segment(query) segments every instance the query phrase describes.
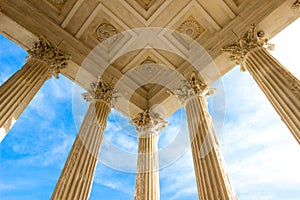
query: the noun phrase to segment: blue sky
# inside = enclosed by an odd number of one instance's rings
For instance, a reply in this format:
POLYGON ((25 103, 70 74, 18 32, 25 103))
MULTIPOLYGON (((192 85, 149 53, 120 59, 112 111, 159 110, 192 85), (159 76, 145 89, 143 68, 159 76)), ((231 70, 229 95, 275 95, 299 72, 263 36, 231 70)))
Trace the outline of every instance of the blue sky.
MULTIPOLYGON (((218 134, 220 138, 221 147, 226 163, 226 168, 229 173, 235 190, 241 200, 263 199, 284 199, 295 200, 300 198, 300 159, 300 150, 298 144, 281 120, 251 77, 248 72, 241 73, 238 66, 221 78, 225 92, 225 109, 226 114, 223 129, 218 134)), ((76 135, 77 131, 73 118, 72 102, 74 84, 61 75, 59 80, 54 79, 48 80, 21 116, 0 145, 0 200, 23 200, 49 199, 76 135)), ((160 171, 160 177, 161 199, 192 200, 197 198, 197 192, 190 149, 187 149, 178 160, 160 171)), ((90 199, 115 200, 133 199, 135 174, 116 170, 102 164, 98 163, 90 199)), ((298 54, 300 26, 300 19, 270 41, 276 44, 275 52, 270 52, 299 79, 300 73, 298 54)), ((126 125, 129 120, 115 112, 111 113, 105 134, 108 141, 127 151, 137 153, 137 140, 128 133, 135 133, 134 127, 126 125), (119 130, 118 126, 123 127, 126 131, 119 130)), ((25 63, 26 52, 0 35, 0 85, 25 63)), ((170 124, 161 134, 160 147, 165 146, 175 138, 172 132, 176 131, 181 117, 185 120, 184 110, 180 110, 168 119, 170 124)), ((105 146, 99 155, 105 157, 105 146)), ((177 154, 176 149, 171 149, 170 154, 177 154)), ((183 132, 187 134, 187 129, 184 125, 183 132)), ((214 105, 223 108, 224 105, 214 105)))

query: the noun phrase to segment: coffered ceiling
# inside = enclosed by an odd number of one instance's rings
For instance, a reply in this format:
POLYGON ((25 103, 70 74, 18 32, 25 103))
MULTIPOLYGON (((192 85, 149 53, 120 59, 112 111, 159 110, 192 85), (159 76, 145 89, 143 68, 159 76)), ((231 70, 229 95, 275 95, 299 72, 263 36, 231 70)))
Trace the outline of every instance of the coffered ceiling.
POLYGON ((264 30, 267 37, 272 37, 295 19, 300 16, 300 11, 292 8, 293 0, 212 0, 208 1, 200 0, 45 0, 0 0, 1 13, 0 18, 0 29, 2 33, 26 49, 30 48, 34 40, 41 35, 45 36, 54 44, 73 57, 69 67, 61 72, 66 76, 84 88, 90 90, 90 83, 96 80, 98 75, 104 73, 103 77, 118 84, 118 89, 122 94, 122 98, 131 102, 127 105, 121 99, 115 107, 128 116, 133 116, 138 112, 150 106, 158 104, 162 105, 166 116, 170 115, 180 107, 179 103, 167 93, 168 88, 175 87, 182 75, 186 76, 193 70, 199 71, 204 82, 211 84, 231 69, 235 64, 228 59, 228 55, 222 52, 221 48, 236 41, 237 37, 243 36, 251 23, 257 24, 259 29, 264 30), (100 54, 87 61, 88 55, 97 52, 100 46, 105 54, 100 54), (198 50, 194 50, 195 42, 198 50), (199 66, 194 66, 196 62, 199 66))

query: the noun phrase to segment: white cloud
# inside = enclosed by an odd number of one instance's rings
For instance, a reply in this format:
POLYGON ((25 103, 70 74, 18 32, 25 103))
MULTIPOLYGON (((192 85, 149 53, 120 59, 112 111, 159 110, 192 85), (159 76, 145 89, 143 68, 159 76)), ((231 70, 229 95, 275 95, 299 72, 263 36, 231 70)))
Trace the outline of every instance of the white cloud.
POLYGON ((134 190, 134 186, 131 178, 129 177, 134 175, 131 174, 120 172, 115 171, 112 169, 100 164, 98 164, 95 174, 94 183, 102 185, 110 188, 114 190, 120 191, 127 194, 132 194, 134 190))
POLYGON ((195 176, 192 158, 190 149, 188 149, 186 153, 178 160, 176 162, 172 163, 172 165, 160 171, 161 189, 161 193, 162 199, 179 199, 184 197, 187 196, 191 197, 191 195, 196 195, 197 197, 197 189, 195 183, 195 176))
POLYGON ((114 110, 113 110, 110 115, 107 122, 107 126, 105 130, 105 136, 109 142, 113 145, 117 146, 120 150, 122 150, 133 153, 137 153, 137 143, 138 145, 137 138, 137 134, 135 129, 134 126, 130 125, 129 121, 131 121, 126 117, 124 116, 120 113, 114 110))
MULTIPOLYGON (((300 151, 297 144, 291 134, 283 124, 275 124, 273 126, 259 130, 255 126, 249 127, 247 131, 239 135, 237 132, 243 132, 245 129, 237 127, 238 131, 234 129, 230 128, 232 132, 227 138, 223 140, 223 147, 225 158, 227 158, 228 170, 232 176, 232 180, 238 192, 247 190, 256 185, 257 188, 260 184, 270 185, 274 188, 280 188, 281 192, 285 190, 296 189, 300 184, 300 176, 297 172, 300 167, 300 160, 296 159, 300 157, 300 151)), ((261 188, 259 189, 263 191, 265 189, 261 188)))
MULTIPOLYGON (((235 69, 224 77, 223 81, 226 91, 226 101, 227 121, 224 128, 221 140, 223 153, 227 162, 227 167, 232 179, 232 182, 240 199, 282 199, 282 197, 290 199, 300 194, 298 190, 300 183, 300 177, 298 171, 300 167, 300 160, 297 159, 300 155, 299 145, 273 108, 270 103, 249 74, 248 72, 244 73, 239 72, 235 69), (290 193, 294 195, 286 197, 290 193)), ((290 58, 289 63, 292 62, 290 58)))
POLYGON ((134 190, 134 187, 128 187, 128 185, 122 181, 121 182, 120 178, 115 178, 107 177, 104 179, 98 180, 95 180, 95 183, 100 184, 104 186, 108 187, 114 190, 120 191, 127 194, 132 194, 134 190))
POLYGON ((6 162, 13 164, 16 166, 50 166, 57 165, 62 168, 72 145, 74 140, 74 135, 70 134, 66 134, 65 128, 61 127, 56 129, 51 129, 49 133, 44 135, 36 136, 36 138, 20 139, 24 142, 15 141, 11 141, 11 147, 13 151, 14 151, 16 155, 23 155, 19 158, 15 158, 9 159, 6 162), (48 142, 51 141, 51 143, 48 142))
POLYGON ((183 188, 181 190, 177 190, 170 198, 167 199, 172 200, 177 200, 182 197, 184 196, 188 196, 188 197, 192 195, 197 195, 197 190, 196 186, 192 187, 185 188, 183 185, 183 188))
POLYGON ((53 110, 53 108, 50 104, 50 102, 43 90, 40 90, 34 97, 32 101, 31 101, 29 105, 26 109, 30 109, 40 117, 43 118, 44 118, 46 115, 48 119, 54 119, 55 117, 55 110, 53 110))
MULTIPOLYGON (((227 121, 221 139, 223 153, 227 162, 227 168, 232 178, 233 184, 241 200, 263 199, 297 199, 284 197, 284 192, 290 192, 299 196, 300 176, 298 172, 300 167, 300 158, 299 146, 283 123, 279 121, 278 116, 250 76, 247 72, 243 73, 234 71, 231 76, 224 80, 225 86, 227 121)), ((20 154, 29 154, 31 157, 24 157, 23 161, 27 164, 42 162, 43 165, 49 165, 55 162, 63 164, 62 160, 73 142, 73 136, 65 132, 66 126, 59 130, 56 125, 55 130, 51 130, 46 135, 37 135, 26 140, 26 134, 12 143, 12 150, 20 154), (51 146, 45 150, 44 145, 51 146), (45 152, 39 152, 42 148, 45 152), (36 156, 36 152, 41 153, 36 156)), ((195 175, 191 153, 189 149, 178 161, 160 171, 161 189, 162 197, 166 199, 197 198, 197 191, 195 183, 195 175)), ((48 121, 60 116, 54 112, 56 102, 51 101, 53 96, 59 99, 70 99, 72 84, 59 80, 53 79, 47 82, 50 95, 40 91, 31 104, 31 109, 37 112, 40 117, 47 116, 48 121)), ((134 190, 133 177, 126 178, 126 173, 121 174, 100 165, 96 172, 95 183, 100 184, 127 194, 132 194, 134 190)), ((287 40, 280 39, 271 41, 277 44, 274 54, 277 58, 282 54, 286 60, 279 59, 286 66, 292 66, 291 71, 299 78, 300 72, 299 63, 292 63, 290 57, 298 58, 299 39, 291 42, 291 38, 298 38, 299 31, 290 31, 295 36, 284 36, 287 40), (285 50, 280 46, 289 46, 290 50, 285 50)), ((136 152, 137 144, 130 138, 130 134, 121 133, 115 124, 108 122, 107 137, 117 145, 125 150, 132 150, 136 152)), ((32 179, 32 184, 12 183, 8 180, 4 183, 0 182, 0 191, 8 190, 15 186, 33 185, 39 183, 32 179)), ((136 164, 130 160, 124 160, 117 157, 116 161, 134 168, 136 164)), ((36 125, 45 129, 51 125, 47 120, 36 125)), ((176 131, 175 127, 168 127, 166 137, 176 131)), ((0 73, 0 82, 9 77, 8 73, 0 73)), ((162 138, 162 146, 166 145, 171 138, 162 138)), ((170 149, 169 156, 176 155, 176 149, 170 149)), ((121 127, 129 121, 120 121, 121 127)), ((224 105, 220 104, 218 109, 222 110, 224 105)), ((300 28, 299 19, 296 26, 300 28)), ((108 157, 116 156, 109 153, 108 157)), ((16 165, 17 161, 9 163, 16 165)))
POLYGON ((65 77, 61 75, 60 75, 59 79, 55 79, 53 76, 50 80, 47 81, 48 83, 47 89, 51 95, 55 96, 55 98, 60 99, 71 99, 70 93, 71 94, 72 94, 74 86, 74 83, 69 80, 65 77))
POLYGON ((0 179, 0 191, 4 192, 2 191, 8 191, 16 187, 16 184, 12 182, 8 183, 7 182, 3 183, 0 179))
POLYGON ((10 76, 10 75, 1 71, 0 74, 0 85, 2 85, 10 76))
POLYGON ((239 196, 239 199, 244 200, 275 200, 276 198, 272 195, 265 195, 253 192, 253 193, 250 194, 252 196, 248 196, 250 195, 248 194, 243 194, 239 196))
POLYGON ((167 118, 166 120, 168 123, 167 127, 163 129, 160 133, 159 140, 159 149, 165 148, 166 147, 170 145, 176 138, 182 129, 186 124, 186 117, 184 113, 185 112, 184 109, 180 109, 175 113, 167 118))
MULTIPOLYGON (((68 134, 68 135, 62 131, 57 131, 56 133, 60 134, 59 139, 57 139, 54 141, 56 142, 51 144, 51 148, 39 157, 38 160, 41 160, 46 157, 48 159, 44 159, 44 160, 43 163, 44 166, 48 166, 52 164, 55 164, 63 163, 65 162, 61 162, 65 160, 72 146, 75 139, 73 135, 68 134)), ((63 168, 63 164, 59 167, 63 168)))
POLYGON ((275 58, 279 60, 281 64, 282 64, 293 74, 299 79, 300 79, 299 57, 299 52, 300 42, 299 38, 300 26, 300 19, 298 19, 281 32, 276 36, 270 40, 270 43, 274 43, 275 45, 275 50, 270 52, 275 58))

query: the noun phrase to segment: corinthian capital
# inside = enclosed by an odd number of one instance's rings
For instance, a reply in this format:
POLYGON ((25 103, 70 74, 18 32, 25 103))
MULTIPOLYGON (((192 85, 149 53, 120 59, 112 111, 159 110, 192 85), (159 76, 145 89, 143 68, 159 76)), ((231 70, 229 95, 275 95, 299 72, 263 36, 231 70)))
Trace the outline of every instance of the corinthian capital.
POLYGON ((150 137, 154 135, 158 135, 161 130, 167 126, 167 121, 166 121, 159 116, 159 114, 153 114, 148 111, 150 110, 146 110, 143 112, 138 114, 137 117, 131 120, 131 124, 135 125, 137 131, 139 135, 139 137, 150 137))
POLYGON ((271 50, 275 49, 274 48, 274 45, 268 43, 268 39, 264 38, 264 32, 262 31, 256 31, 256 27, 253 23, 251 25, 244 37, 238 39, 236 43, 223 48, 222 47, 222 51, 231 53, 230 58, 231 60, 236 62, 236 64, 240 65, 241 69, 241 71, 245 71, 247 69, 246 68, 243 63, 246 55, 248 53, 252 50, 259 47, 264 48, 271 50))
POLYGON ((42 60, 48 64, 54 77, 58 78, 58 74, 59 74, 61 69, 65 68, 67 66, 67 62, 71 57, 68 55, 62 52, 55 47, 53 45, 50 41, 45 38, 46 37, 41 36, 33 45, 33 46, 29 51, 28 49, 29 58, 34 58, 42 60))
POLYGON ((213 94, 216 91, 214 90, 216 89, 210 88, 199 79, 197 74, 194 72, 193 71, 189 79, 190 80, 183 79, 185 80, 182 80, 180 85, 179 88, 175 89, 172 92, 171 90, 171 94, 175 95, 180 102, 184 105, 187 101, 189 99, 195 96, 198 96, 204 98, 208 97, 208 96, 213 94))
POLYGON ((91 92, 83 93, 83 98, 88 101, 93 101, 91 100, 98 101, 102 101, 106 102, 111 105, 112 103, 112 99, 114 98, 118 98, 119 96, 119 94, 118 93, 114 91, 114 89, 113 85, 109 83, 104 81, 100 76, 98 80, 96 83, 91 83, 91 92))

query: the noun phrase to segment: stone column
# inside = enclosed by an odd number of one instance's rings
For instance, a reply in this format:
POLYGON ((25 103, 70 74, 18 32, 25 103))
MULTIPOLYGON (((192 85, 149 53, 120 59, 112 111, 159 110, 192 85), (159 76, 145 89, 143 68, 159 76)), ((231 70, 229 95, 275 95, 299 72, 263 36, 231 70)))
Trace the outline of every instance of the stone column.
POLYGON ((173 92, 177 97, 185 106, 191 143, 191 147, 198 191, 198 198, 202 200, 230 200, 237 199, 237 197, 232 189, 230 181, 224 167, 223 160, 219 147, 219 143, 212 122, 208 109, 206 98, 215 91, 210 89, 198 79, 196 73, 192 73, 189 81, 183 81, 181 87, 173 91, 173 92))
POLYGON ((147 109, 145 112, 138 114, 139 115, 130 122, 135 125, 138 133, 138 153, 137 170, 135 187, 134 198, 136 200, 160 200, 159 179, 158 151, 158 145, 159 133, 168 123, 158 116, 157 114, 152 117, 147 109))
POLYGON ((90 102, 89 107, 78 134, 73 145, 59 179, 51 198, 53 200, 87 200, 90 193, 99 152, 108 116, 110 112, 112 95, 113 88, 111 84, 105 83, 100 79, 96 84, 92 84, 92 93, 84 94, 84 98, 90 102))
POLYGON ((35 42, 33 46, 28 52, 28 56, 25 65, 4 83, 0 87, 0 143, 4 138, 5 136, 24 110, 47 79, 51 78, 52 75, 58 78, 58 75, 61 69, 67 67, 67 62, 70 58, 70 57, 61 52, 55 47, 47 40, 42 37, 37 41, 35 42))
POLYGON ((245 37, 241 38, 236 44, 224 48, 223 50, 231 53, 230 58, 240 65, 242 71, 248 70, 258 85, 264 93, 284 122, 290 130, 300 145, 300 81, 294 76, 270 54, 266 49, 273 49, 273 45, 268 44, 266 39, 263 38, 264 34, 262 31, 257 32, 254 25, 252 24, 245 37))

